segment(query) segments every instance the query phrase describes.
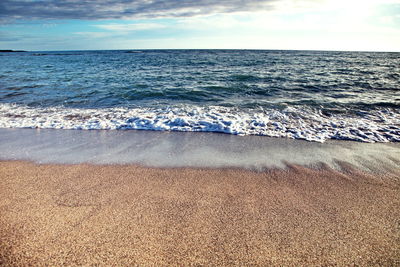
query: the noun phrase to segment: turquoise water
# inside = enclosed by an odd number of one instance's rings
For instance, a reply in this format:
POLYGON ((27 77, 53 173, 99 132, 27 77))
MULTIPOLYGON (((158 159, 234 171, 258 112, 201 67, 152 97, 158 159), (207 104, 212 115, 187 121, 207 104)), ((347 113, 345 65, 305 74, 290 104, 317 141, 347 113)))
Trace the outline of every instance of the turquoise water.
POLYGON ((206 131, 245 135, 260 135, 301 139, 323 142, 328 139, 342 139, 369 142, 395 142, 400 140, 400 53, 288 51, 216 50, 147 50, 143 51, 89 51, 0 53, 0 128, 109 129, 113 130, 130 129, 179 131, 206 131))

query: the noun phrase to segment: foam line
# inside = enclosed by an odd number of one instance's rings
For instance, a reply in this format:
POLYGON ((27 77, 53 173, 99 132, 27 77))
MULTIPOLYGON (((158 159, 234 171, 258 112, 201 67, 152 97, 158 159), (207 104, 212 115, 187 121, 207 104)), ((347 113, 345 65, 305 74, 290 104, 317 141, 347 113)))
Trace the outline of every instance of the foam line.
POLYGON ((400 113, 390 109, 372 110, 368 112, 360 112, 356 115, 325 115, 317 110, 302 108, 287 108, 283 110, 250 110, 245 111, 232 108, 218 106, 204 107, 189 105, 176 107, 158 108, 133 108, 79 109, 59 107, 37 108, 20 105, 0 104, 0 128, 27 128, 60 129, 109 130, 119 130, 123 129, 169 131, 198 132, 215 132, 239 135, 259 135, 273 137, 280 137, 320 142, 331 139, 348 140, 367 142, 400 142, 400 113))

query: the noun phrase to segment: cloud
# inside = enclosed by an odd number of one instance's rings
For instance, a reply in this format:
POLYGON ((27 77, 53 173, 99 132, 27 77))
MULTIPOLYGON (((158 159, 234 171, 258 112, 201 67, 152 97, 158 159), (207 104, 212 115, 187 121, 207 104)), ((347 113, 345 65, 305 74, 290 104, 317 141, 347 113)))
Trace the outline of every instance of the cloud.
POLYGON ((1 20, 6 20, 22 19, 26 20, 39 19, 77 19, 90 20, 113 19, 125 19, 175 17, 189 17, 199 15, 205 15, 219 13, 229 13, 260 10, 269 10, 273 9, 273 4, 281 0, 188 0, 184 1, 180 0, 84 0, 0 0, 0 16, 1 20))
POLYGON ((166 28, 166 26, 162 24, 156 23, 136 23, 134 24, 108 24, 94 25, 95 27, 106 30, 124 32, 135 31, 152 30, 166 28))

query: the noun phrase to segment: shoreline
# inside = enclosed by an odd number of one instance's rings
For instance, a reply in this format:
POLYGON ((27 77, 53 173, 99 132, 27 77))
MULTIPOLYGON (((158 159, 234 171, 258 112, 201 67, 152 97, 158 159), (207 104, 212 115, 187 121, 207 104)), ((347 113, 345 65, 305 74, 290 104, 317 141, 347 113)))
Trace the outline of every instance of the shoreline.
POLYGON ((323 143, 312 142, 301 140, 260 136, 242 136, 217 133, 187 132, 144 131, 136 130, 121 131, 113 130, 89 130, 21 129, 0 129, 0 160, 21 160, 39 163, 68 164, 88 163, 93 164, 135 164, 150 167, 234 168, 241 168, 253 170, 264 170, 274 168, 284 168, 288 164, 300 165, 310 167, 321 164, 325 164, 334 169, 341 170, 340 162, 346 162, 362 170, 377 173, 390 171, 398 167, 400 163, 397 159, 400 152, 400 143, 364 143, 349 141, 331 141, 323 143))
POLYGON ((89 265, 172 265, 176 264, 223 265, 270 265, 274 266, 307 265, 312 266, 331 265, 392 266, 400 263, 400 231, 398 227, 400 215, 400 168, 386 174, 374 174, 361 171, 345 164, 343 173, 322 164, 319 170, 291 164, 285 169, 271 169, 260 171, 232 168, 153 168, 129 164, 121 165, 65 164, 39 164, 21 161, 0 161, 0 262, 6 266, 47 265, 66 265, 70 266, 89 265))

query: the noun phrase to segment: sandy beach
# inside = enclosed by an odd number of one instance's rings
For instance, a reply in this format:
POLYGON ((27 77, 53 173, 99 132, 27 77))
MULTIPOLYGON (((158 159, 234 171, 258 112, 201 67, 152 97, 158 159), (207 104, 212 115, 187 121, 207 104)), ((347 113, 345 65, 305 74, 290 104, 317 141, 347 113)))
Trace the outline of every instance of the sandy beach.
POLYGON ((316 170, 290 164, 286 169, 271 169, 259 172, 234 168, 207 169, 201 168, 151 168, 134 165, 41 164, 19 161, 0 161, 0 266, 165 266, 169 265, 240 266, 256 265, 261 266, 398 266, 400 262, 400 173, 396 171, 374 174, 358 171, 343 163, 341 173, 323 164, 316 170))

